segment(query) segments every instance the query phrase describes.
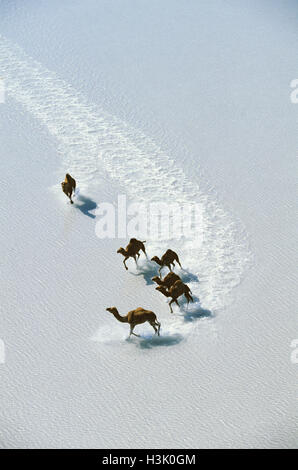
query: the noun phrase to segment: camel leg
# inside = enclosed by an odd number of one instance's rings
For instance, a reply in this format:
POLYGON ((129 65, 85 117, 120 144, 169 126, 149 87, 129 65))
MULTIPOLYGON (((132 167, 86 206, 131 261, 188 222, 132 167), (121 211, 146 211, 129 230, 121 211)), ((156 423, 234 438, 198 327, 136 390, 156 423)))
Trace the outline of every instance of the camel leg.
POLYGON ((193 302, 193 298, 189 293, 185 293, 185 296, 187 300, 187 303, 191 302, 189 301, 193 302))
POLYGON ((176 260, 179 265, 181 269, 183 269, 180 263, 179 257, 178 256, 175 258, 175 262, 176 260))
POLYGON ((169 304, 171 314, 172 313, 173 313, 172 307, 172 303, 176 300, 172 299, 169 304))
POLYGON ((125 267, 126 270, 128 270, 126 263, 126 260, 129 258, 124 258, 123 263, 125 267))
POLYGON ((137 258, 135 254, 134 259, 137 267, 137 258))
POLYGON ((130 335, 128 336, 132 335, 136 336, 138 339, 140 336, 141 335, 137 335, 137 334, 133 332, 134 328, 136 325, 132 326, 130 328, 130 335))
POLYGON ((160 335, 160 329, 161 325, 156 319, 155 324, 158 328, 157 329, 157 333, 159 337, 160 335))

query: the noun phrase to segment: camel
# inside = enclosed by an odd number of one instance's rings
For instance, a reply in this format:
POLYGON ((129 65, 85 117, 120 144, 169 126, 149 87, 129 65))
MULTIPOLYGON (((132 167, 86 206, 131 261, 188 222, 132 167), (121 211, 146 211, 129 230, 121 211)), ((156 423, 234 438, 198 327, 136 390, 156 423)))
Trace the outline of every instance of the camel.
POLYGON ((178 275, 171 271, 171 272, 168 273, 163 280, 156 276, 152 278, 152 281, 156 282, 159 285, 164 287, 168 289, 178 280, 182 280, 181 279, 178 275))
POLYGON ((140 307, 134 310, 128 312, 127 315, 123 316, 120 315, 116 307, 110 307, 105 309, 113 314, 115 318, 119 321, 123 323, 130 323, 130 331, 129 338, 132 334, 138 337, 141 336, 134 333, 133 331, 136 325, 141 324, 147 322, 154 328, 155 334, 160 335, 160 330, 161 324, 157 320, 156 314, 152 311, 146 310, 140 307))
POLYGON ((181 281, 182 280, 177 280, 168 290, 163 286, 159 285, 156 289, 157 290, 167 297, 171 297, 172 299, 169 304, 171 314, 172 313, 173 313, 172 307, 172 303, 175 302, 178 306, 179 308, 178 297, 179 297, 184 294, 188 305, 189 301, 193 302, 193 298, 190 294, 191 292, 188 286, 181 281))
POLYGON ((141 241, 134 238, 131 238, 129 244, 125 247, 127 248, 120 247, 116 252, 121 254, 125 257, 124 258, 123 262, 126 270, 128 270, 126 263, 126 262, 129 257, 133 257, 137 265, 137 260, 140 256, 139 252, 140 250, 147 256, 146 250, 144 245, 145 241, 141 241))
POLYGON ((180 263, 178 255, 173 251, 169 249, 163 254, 163 255, 160 260, 157 256, 155 256, 150 260, 155 262, 160 265, 159 271, 160 277, 161 275, 161 270, 164 266, 168 267, 171 272, 172 270, 171 265, 175 266, 174 261, 177 261, 182 270, 182 267, 180 263))
POLYGON ((71 204, 73 204, 72 198, 72 194, 76 193, 75 192, 76 186, 76 182, 74 178, 73 178, 67 173, 65 177, 65 179, 61 184, 63 192, 65 193, 67 197, 69 197, 71 204))

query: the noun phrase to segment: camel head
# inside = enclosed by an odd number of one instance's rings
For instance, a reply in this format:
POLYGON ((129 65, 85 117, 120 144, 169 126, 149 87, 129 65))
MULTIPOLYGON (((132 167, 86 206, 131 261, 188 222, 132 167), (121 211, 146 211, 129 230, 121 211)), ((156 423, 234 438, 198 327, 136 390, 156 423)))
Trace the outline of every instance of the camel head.
POLYGON ((170 297, 170 295, 168 291, 162 286, 159 286, 155 288, 156 290, 160 292, 167 297, 170 297))
POLYGON ((117 251, 117 253, 119 253, 123 255, 124 257, 126 253, 124 248, 122 247, 120 247, 117 251))
POLYGON ((151 261, 153 261, 160 265, 161 265, 161 263, 160 259, 156 256, 155 255, 152 259, 151 257, 151 261))
POLYGON ((160 285, 162 285, 162 281, 158 276, 154 276, 152 279, 152 281, 160 285))
POLYGON ((116 307, 109 307, 105 309, 107 310, 105 311, 108 311, 113 314, 118 313, 118 311, 116 307))

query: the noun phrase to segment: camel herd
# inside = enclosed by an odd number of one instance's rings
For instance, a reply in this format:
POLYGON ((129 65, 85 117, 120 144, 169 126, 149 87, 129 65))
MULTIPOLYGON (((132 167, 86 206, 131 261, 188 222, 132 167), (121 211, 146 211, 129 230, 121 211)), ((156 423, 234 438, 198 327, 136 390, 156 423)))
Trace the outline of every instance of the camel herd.
MULTIPOLYGON (((190 289, 181 279, 177 274, 172 271, 172 267, 175 267, 175 261, 182 268, 178 255, 173 250, 169 249, 160 258, 155 256, 150 259, 159 265, 159 276, 153 276, 152 281, 159 285, 155 288, 165 296, 172 299, 169 303, 170 311, 173 314, 172 305, 175 302, 179 307, 178 298, 184 295, 188 305, 189 301, 193 302, 190 289), (162 279, 161 276, 161 270, 167 266, 170 272, 162 279)), ((129 336, 133 335, 138 336, 133 330, 138 325, 147 322, 153 327, 155 334, 160 335, 160 329, 161 325, 158 321, 155 313, 140 307, 128 312, 127 315, 121 316, 116 307, 109 307, 105 309, 110 312, 117 320, 123 323, 128 323, 130 326, 130 332, 129 336)), ((126 248, 121 247, 116 251, 124 257, 123 263, 126 270, 129 270, 125 262, 130 258, 134 258, 136 265, 140 255, 141 250, 148 259, 144 243, 147 242, 131 238, 126 248)), ((73 205, 72 195, 75 195, 76 180, 66 173, 65 179, 61 184, 63 191, 70 200, 73 205)))

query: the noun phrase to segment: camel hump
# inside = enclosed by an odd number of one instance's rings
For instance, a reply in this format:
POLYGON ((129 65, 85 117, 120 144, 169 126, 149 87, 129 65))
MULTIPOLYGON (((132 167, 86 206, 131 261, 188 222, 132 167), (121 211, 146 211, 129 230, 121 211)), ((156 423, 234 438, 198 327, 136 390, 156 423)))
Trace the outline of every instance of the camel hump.
POLYGON ((178 257, 176 253, 173 250, 169 249, 164 253, 163 258, 165 258, 170 259, 168 258, 176 259, 178 257))
POLYGON ((136 238, 131 238, 129 242, 130 243, 135 243, 142 244, 146 243, 146 240, 144 241, 137 240, 136 238))
POLYGON ((173 286, 178 287, 183 287, 184 290, 186 288, 184 287, 185 285, 182 281, 181 279, 177 280, 176 280, 173 285, 173 286))
POLYGON ((139 307, 133 312, 140 314, 145 314, 147 316, 151 316, 151 315, 155 317, 156 316, 155 313, 149 310, 147 310, 141 307, 139 307))
POLYGON ((168 273, 164 279, 164 281, 169 280, 180 280, 180 278, 176 273, 172 272, 171 272, 169 273, 168 273))
POLYGON ((139 312, 148 314, 153 313, 152 311, 145 309, 142 307, 137 307, 139 308, 135 309, 135 312, 139 312))

